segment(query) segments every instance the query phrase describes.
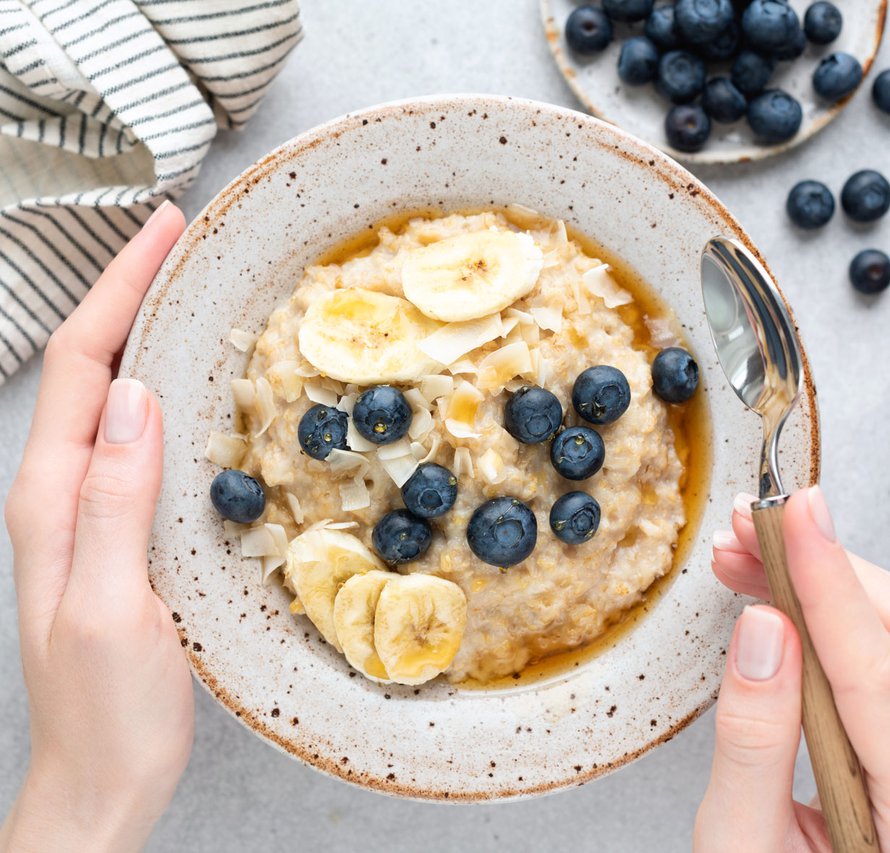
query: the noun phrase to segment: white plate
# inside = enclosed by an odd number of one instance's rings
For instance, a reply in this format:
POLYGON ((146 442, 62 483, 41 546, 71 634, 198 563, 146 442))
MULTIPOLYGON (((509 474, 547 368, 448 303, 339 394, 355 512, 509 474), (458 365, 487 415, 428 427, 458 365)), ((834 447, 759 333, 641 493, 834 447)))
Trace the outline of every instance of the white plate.
MULTIPOLYGON (((606 50, 588 59, 574 55, 565 42, 565 23, 572 10, 582 4, 576 0, 540 0, 540 8, 549 45, 558 66, 575 95, 588 111, 640 137, 686 163, 727 163, 757 160, 794 147, 814 135, 836 117, 850 99, 851 95, 832 105, 817 97, 812 87, 812 74, 821 59, 833 51, 843 51, 858 57, 867 76, 881 42, 888 0, 832 0, 844 16, 842 33, 832 44, 825 46, 808 45, 805 54, 795 62, 780 62, 768 87, 784 89, 799 100, 803 109, 803 122, 797 135, 787 142, 777 145, 757 145, 744 119, 729 125, 713 122, 711 135, 703 150, 695 153, 679 152, 669 146, 664 133, 664 123, 670 104, 656 93, 653 85, 629 86, 618 77, 617 62, 624 35, 643 35, 643 24, 616 24, 616 37, 606 50)), ((801 19, 811 0, 790 0, 801 19)), ((717 64, 709 64, 709 75, 716 76, 717 64)))
MULTIPOLYGON (((321 770, 359 785, 404 796, 451 801, 522 797, 581 783, 621 766, 677 732, 711 704, 718 686, 733 621, 744 601, 717 584, 710 571, 710 531, 725 526, 734 494, 754 487, 761 426, 726 386, 704 322, 699 280, 699 255, 707 239, 721 232, 751 244, 737 223, 703 185, 669 158, 612 126, 576 112, 528 101, 484 96, 447 96, 378 107, 333 121, 290 141, 245 171, 199 214, 164 264, 133 328, 120 373, 139 377, 159 394, 166 418, 165 477, 150 553, 152 583, 175 617, 195 673, 220 702, 262 738, 321 770), (464 692, 439 681, 418 689, 378 685, 351 675, 343 657, 324 644, 306 619, 288 614, 289 597, 278 585, 262 586, 258 561, 241 559, 208 501, 209 485, 218 470, 202 457, 209 430, 227 428, 232 410, 229 380, 242 375, 248 358, 227 343, 231 326, 258 333, 273 308, 287 299, 303 268, 324 250, 394 211, 424 208, 459 209, 520 203, 567 222, 627 261, 672 304, 697 354, 715 434, 711 495, 684 569, 637 627, 607 651, 566 675, 510 692, 464 692)), ((815 480, 819 466, 815 393, 807 374, 806 394, 783 435, 782 465, 788 486, 815 480)))

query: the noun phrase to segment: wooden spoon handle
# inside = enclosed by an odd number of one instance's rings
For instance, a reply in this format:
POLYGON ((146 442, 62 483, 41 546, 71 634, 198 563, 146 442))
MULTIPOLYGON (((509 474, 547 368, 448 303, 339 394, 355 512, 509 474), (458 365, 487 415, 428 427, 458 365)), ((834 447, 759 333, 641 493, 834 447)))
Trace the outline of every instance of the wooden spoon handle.
POLYGON ((818 659, 805 623, 799 602, 789 577, 782 526, 784 499, 774 500, 764 508, 755 504, 753 519, 760 545, 763 563, 775 605, 789 617, 799 633, 803 654, 803 681, 802 708, 803 726, 823 812, 833 849, 839 853, 880 852, 866 785, 858 758, 849 741, 836 708, 831 687, 818 659))

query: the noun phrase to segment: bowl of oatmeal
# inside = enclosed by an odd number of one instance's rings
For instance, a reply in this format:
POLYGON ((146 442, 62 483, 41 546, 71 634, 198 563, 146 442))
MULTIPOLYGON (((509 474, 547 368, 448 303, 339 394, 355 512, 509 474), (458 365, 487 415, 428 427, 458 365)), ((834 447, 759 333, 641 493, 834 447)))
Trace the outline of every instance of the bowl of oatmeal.
MULTIPOLYGON (((167 260, 134 328, 121 368, 156 388, 167 413, 166 477, 152 545, 151 582, 172 611, 197 678, 240 720, 274 745, 328 773, 375 790, 425 799, 468 801, 526 796, 584 782, 621 766, 680 730, 712 703, 733 618, 744 602, 715 583, 709 570, 710 531, 722 523, 735 491, 752 488, 760 425, 736 405, 711 350, 697 281, 701 247, 718 232, 751 242, 720 203, 674 162, 612 126, 568 110, 509 98, 457 95, 384 106, 345 117, 286 143, 236 179, 196 219, 167 260), (666 389, 657 364, 667 350, 686 367, 686 390, 666 389)), ((818 426, 812 383, 789 426, 782 465, 792 483, 805 484, 818 475, 818 426)))

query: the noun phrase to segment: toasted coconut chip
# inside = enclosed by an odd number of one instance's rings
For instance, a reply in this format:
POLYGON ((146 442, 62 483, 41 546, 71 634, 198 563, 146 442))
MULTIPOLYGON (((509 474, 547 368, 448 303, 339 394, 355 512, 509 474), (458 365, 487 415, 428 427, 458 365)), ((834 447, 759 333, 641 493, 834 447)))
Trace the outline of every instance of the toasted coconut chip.
POLYGON ((346 512, 364 509, 370 506, 370 493, 362 477, 358 477, 339 485, 339 489, 342 510, 346 512))
POLYGON ((519 379, 515 379, 510 381, 504 386, 505 390, 511 393, 514 393, 522 388, 527 386, 528 384, 525 380, 519 379))
POLYGON ((506 338, 520 322, 519 317, 508 317, 502 320, 502 332, 501 337, 506 338))
POLYGON ((585 316, 591 313, 591 306, 580 280, 574 278, 571 283, 571 287, 576 306, 576 312, 580 315, 585 316))
POLYGON ((435 433, 432 438, 430 448, 426 455, 419 460, 420 464, 428 462, 434 459, 441 445, 441 438, 435 433))
POLYGON ((326 529, 335 530, 342 530, 355 528, 359 526, 357 521, 344 521, 342 522, 330 522, 323 525, 326 529))
POLYGON ((445 420, 446 430, 454 437, 460 439, 472 439, 479 438, 481 434, 464 422, 449 418, 445 420))
POLYGON ((297 525, 302 525, 305 517, 300 503, 297 497, 293 494, 289 492, 285 492, 285 499, 292 516, 297 525))
POLYGON ((274 401, 274 397, 272 388, 268 380, 263 377, 259 377, 256 381, 255 385, 256 389, 256 398, 254 406, 256 413, 260 420, 260 427, 258 431, 255 435, 259 436, 263 435, 275 418, 277 413, 274 401))
POLYGON ((536 380, 539 387, 547 387, 548 384, 553 374, 553 370, 549 361, 542 356, 539 349, 537 353, 536 380))
POLYGON ((320 382, 314 381, 304 382, 304 390, 309 400, 314 403, 334 407, 338 401, 338 396, 336 392, 329 388, 323 386, 320 382))
POLYGON ((263 585, 267 585, 271 577, 277 569, 284 565, 286 561, 286 557, 277 555, 267 555, 262 557, 262 581, 263 585))
POLYGON ((529 346, 525 341, 509 344, 491 353, 483 359, 479 366, 478 387, 483 390, 499 391, 512 379, 518 376, 534 375, 529 346))
POLYGON ((370 467, 369 460, 360 453, 350 450, 344 450, 334 447, 326 459, 334 476, 349 474, 354 477, 365 477, 370 467))
POLYGON ((562 330, 563 322, 563 312, 561 306, 553 305, 535 306, 530 308, 530 312, 534 318, 536 323, 540 328, 552 331, 558 333, 562 330))
POLYGON ((568 237, 565 224, 563 220, 556 220, 553 230, 554 235, 559 245, 564 246, 568 244, 568 237))
POLYGON ((236 522, 225 518, 223 522, 223 527, 225 534, 229 537, 236 537, 240 538, 241 533, 250 528, 249 525, 236 522))
POLYGON ((479 319, 463 322, 448 323, 419 343, 419 349, 435 361, 445 365, 451 364, 469 352, 502 335, 502 327, 500 314, 493 314, 479 319))
POLYGON ((410 455, 410 443, 405 437, 389 444, 380 446, 377 450, 377 455, 380 460, 386 460, 410 455))
POLYGON ((320 372, 312 365, 308 361, 298 362, 299 365, 295 372, 302 378, 312 378, 320 376, 320 372))
POLYGON ((511 203, 505 207, 505 211, 509 214, 521 220, 540 220, 541 217, 539 213, 533 209, 523 205, 515 203, 511 203))
POLYGON ((455 449, 453 466, 455 475, 459 477, 465 476, 470 478, 474 478, 474 472, 471 454, 468 448, 464 447, 459 447, 455 449))
POLYGON ((336 405, 337 409, 351 415, 358 395, 355 393, 348 393, 341 397, 336 405))
POLYGON ((490 448, 477 460, 477 467, 480 474, 489 484, 496 484, 503 481, 506 476, 505 466, 501 457, 494 449, 490 448))
POLYGON ((531 314, 512 307, 505 310, 505 316, 508 318, 516 318, 520 324, 529 325, 534 324, 534 319, 531 314))
POLYGON ((673 323, 667 318, 662 317, 652 318, 648 317, 644 319, 651 338, 651 343, 659 348, 663 348, 680 345, 680 339, 673 327, 673 323))
POLYGON ((461 380, 456 386, 454 391, 447 401, 446 417, 465 423, 471 426, 474 424, 478 407, 485 397, 476 387, 465 380, 461 380))
POLYGON ((277 554, 277 548, 273 535, 265 524, 242 531, 241 536, 241 552, 243 557, 259 557, 277 554))
POLYGON ((237 328, 232 328, 230 332, 229 340, 235 348, 242 352, 246 352, 256 343, 257 336, 237 328))
POLYGON ((433 403, 440 397, 446 396, 453 392, 454 385, 454 381, 453 377, 442 374, 435 374, 424 377, 421 381, 420 388, 421 393, 429 403, 433 403))
POLYGON ((303 378, 298 374, 299 362, 294 360, 276 362, 267 369, 266 374, 274 388, 278 387, 286 402, 293 402, 299 398, 303 388, 303 378))
POLYGON ((590 293, 602 299, 607 308, 614 308, 632 302, 632 297, 630 293, 620 288, 609 275, 609 265, 602 264, 589 270, 582 275, 582 280, 590 293))
POLYGON ((419 465, 418 461, 411 452, 409 447, 409 451, 407 455, 386 459, 380 459, 381 465, 396 485, 401 488, 404 484, 412 475, 419 465))
POLYGON ((214 431, 209 434, 204 456, 211 462, 224 468, 237 468, 240 464, 246 451, 246 443, 242 437, 228 435, 214 431))
POLYGON ((431 413, 425 408, 416 410, 408 431, 409 438, 416 439, 422 438, 428 434, 433 426, 433 419, 431 413))
POLYGON ((429 401, 418 388, 411 388, 404 391, 403 395, 413 409, 429 409, 429 401))
POLYGON ((454 375, 465 374, 475 374, 479 371, 474 363, 469 359, 463 359, 448 367, 449 371, 454 375))
POLYGON ((231 387, 234 401, 237 407, 243 411, 253 408, 256 394, 254 383, 250 379, 244 378, 231 380, 231 387))
POLYGON ((347 428, 346 439, 348 447, 354 451, 363 453, 375 450, 377 446, 360 435, 351 416, 348 421, 347 428))

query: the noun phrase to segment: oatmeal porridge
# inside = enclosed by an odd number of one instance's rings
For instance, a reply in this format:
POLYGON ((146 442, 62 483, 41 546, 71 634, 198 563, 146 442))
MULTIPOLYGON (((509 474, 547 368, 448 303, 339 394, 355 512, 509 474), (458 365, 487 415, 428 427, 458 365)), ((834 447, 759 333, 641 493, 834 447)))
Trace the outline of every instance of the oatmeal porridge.
POLYGON ((417 684, 443 673, 449 681, 490 683, 550 656, 584 647, 600 636, 672 568, 680 532, 688 520, 684 492, 686 455, 673 413, 694 390, 697 373, 670 314, 648 318, 608 266, 585 251, 560 223, 517 209, 417 218, 378 231, 376 244, 345 258, 308 267, 288 302, 274 311, 258 340, 233 331, 233 344, 252 351, 246 375, 232 384, 243 430, 235 435, 211 434, 207 455, 238 482, 220 484, 213 501, 241 538, 244 555, 261 557, 265 579, 280 571, 297 619, 308 618, 353 667, 373 680, 417 684), (653 354, 663 347, 685 359, 687 389, 676 399, 653 393, 653 354))

